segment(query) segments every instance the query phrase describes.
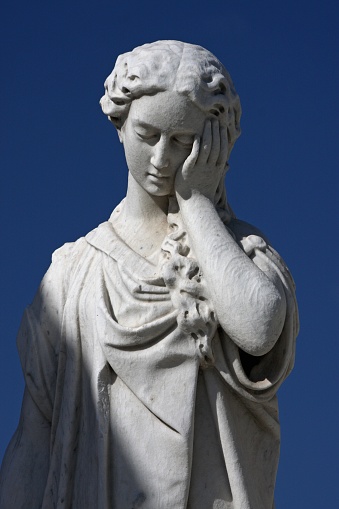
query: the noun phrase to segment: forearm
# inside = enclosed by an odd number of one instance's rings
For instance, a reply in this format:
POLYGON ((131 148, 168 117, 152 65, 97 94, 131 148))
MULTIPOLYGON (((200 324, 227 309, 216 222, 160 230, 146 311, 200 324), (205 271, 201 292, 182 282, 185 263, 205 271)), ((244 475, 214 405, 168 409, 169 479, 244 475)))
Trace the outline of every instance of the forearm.
POLYGON ((211 201, 203 195, 197 192, 192 193, 191 197, 185 200, 178 196, 178 200, 182 216, 193 250, 206 280, 209 296, 212 302, 221 326, 239 347, 254 355, 262 355, 271 349, 280 335, 284 322, 286 310, 286 304, 284 294, 248 257, 236 243, 221 221, 211 201))

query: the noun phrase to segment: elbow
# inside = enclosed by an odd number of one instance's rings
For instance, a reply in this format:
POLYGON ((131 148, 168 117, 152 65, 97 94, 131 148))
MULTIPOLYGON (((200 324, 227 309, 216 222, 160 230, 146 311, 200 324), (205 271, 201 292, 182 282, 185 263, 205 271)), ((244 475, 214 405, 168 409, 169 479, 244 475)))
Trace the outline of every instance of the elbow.
POLYGON ((286 314, 286 299, 283 289, 279 289, 271 283, 268 292, 266 288, 265 294, 260 300, 257 310, 256 315, 253 319, 252 339, 250 342, 250 349, 249 353, 255 356, 260 356, 266 354, 273 348, 280 336, 285 322, 286 314))
POLYGON ((264 284, 256 285, 254 291, 250 292, 244 292, 234 305, 232 314, 222 312, 218 313, 219 320, 222 327, 235 344, 247 353, 254 356, 262 356, 269 352, 274 346, 281 334, 285 322, 286 312, 286 300, 283 288, 279 288, 267 280, 264 284))

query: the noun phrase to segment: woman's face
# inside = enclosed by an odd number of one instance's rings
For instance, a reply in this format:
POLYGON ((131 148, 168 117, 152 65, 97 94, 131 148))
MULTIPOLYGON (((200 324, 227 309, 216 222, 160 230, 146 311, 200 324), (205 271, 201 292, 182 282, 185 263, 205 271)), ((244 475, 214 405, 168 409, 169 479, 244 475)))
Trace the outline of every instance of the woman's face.
POLYGON ((206 119, 206 115, 187 97, 174 92, 164 91, 152 96, 144 96, 132 102, 127 119, 121 131, 121 138, 124 146, 127 163, 130 173, 140 186, 150 194, 156 196, 166 196, 173 193, 174 180, 177 171, 182 165, 191 152, 195 135, 202 135, 206 119))

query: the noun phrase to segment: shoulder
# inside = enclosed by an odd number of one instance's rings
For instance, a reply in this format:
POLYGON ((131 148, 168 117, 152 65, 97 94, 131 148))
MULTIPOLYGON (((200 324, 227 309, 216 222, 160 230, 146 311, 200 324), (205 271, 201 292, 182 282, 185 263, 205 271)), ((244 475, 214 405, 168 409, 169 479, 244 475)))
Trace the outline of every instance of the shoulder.
POLYGON ((53 288, 53 294, 55 295, 56 288, 59 288, 61 293, 64 293, 68 287, 70 279, 88 246, 84 238, 81 238, 75 242, 65 244, 53 253, 51 263, 40 285, 38 295, 44 295, 47 293, 50 297, 53 288))
POLYGON ((259 250, 265 252, 270 244, 270 242, 267 237, 263 232, 256 227, 251 224, 241 220, 234 218, 227 226, 232 233, 236 241, 248 256, 252 257, 254 250, 259 250))
POLYGON ((46 302, 54 302, 60 304, 64 299, 67 292, 71 276, 82 257, 87 247, 86 241, 82 238, 77 241, 72 243, 68 243, 57 249, 52 255, 52 261, 39 286, 38 291, 30 308, 36 311, 38 309, 46 302))
POLYGON ((87 243, 85 238, 82 237, 77 240, 78 241, 65 243, 65 244, 53 252, 52 257, 52 264, 56 266, 59 265, 69 269, 70 271, 76 265, 81 258, 88 247, 88 243, 87 243))
POLYGON ((262 238, 265 243, 270 244, 270 243, 267 237, 260 229, 253 225, 245 221, 235 218, 234 217, 228 225, 227 225, 231 230, 234 234, 238 242, 243 239, 252 235, 262 238))
POLYGON ((235 218, 227 226, 232 232, 236 241, 243 250, 264 273, 280 287, 279 281, 283 281, 283 285, 292 293, 295 300, 295 283, 291 274, 283 259, 277 251, 272 247, 271 243, 265 234, 256 227, 249 223, 235 218))
POLYGON ((53 308, 57 309, 59 315, 65 303, 71 286, 80 268, 86 268, 95 255, 95 249, 88 243, 83 236, 76 241, 65 244, 53 252, 51 264, 41 282, 30 309, 37 315, 41 314, 41 309, 49 308, 53 308))
POLYGON ((50 267, 46 275, 50 273, 52 277, 57 279, 62 278, 66 285, 69 285, 73 277, 78 270, 80 266, 86 266, 95 256, 96 250, 92 244, 88 239, 98 230, 97 228, 85 236, 80 238, 74 242, 68 242, 53 252, 50 267))

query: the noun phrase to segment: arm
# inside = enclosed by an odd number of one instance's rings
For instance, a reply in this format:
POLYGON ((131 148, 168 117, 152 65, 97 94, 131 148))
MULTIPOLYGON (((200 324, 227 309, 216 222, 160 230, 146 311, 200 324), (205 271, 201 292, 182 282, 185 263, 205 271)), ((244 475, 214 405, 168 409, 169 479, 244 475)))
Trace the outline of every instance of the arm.
POLYGON ((176 193, 183 220, 194 251, 207 283, 209 294, 221 326, 238 346, 252 355, 263 355, 271 349, 280 335, 284 322, 286 311, 285 297, 281 285, 267 273, 262 272, 240 248, 220 219, 213 203, 218 183, 222 177, 227 157, 227 136, 219 126, 218 121, 207 121, 201 141, 196 137, 191 154, 176 177, 176 193))
MULTIPOLYGON (((33 302, 25 311, 17 339, 17 343, 26 385, 19 425, 7 449, 0 476, 0 509, 39 509, 42 504, 49 468, 51 442, 50 437, 54 406, 62 319, 70 278, 70 273, 82 252, 81 248, 75 249, 69 243, 53 254, 53 263, 45 275, 33 302)), ((88 245, 83 239, 82 245, 88 245)))

